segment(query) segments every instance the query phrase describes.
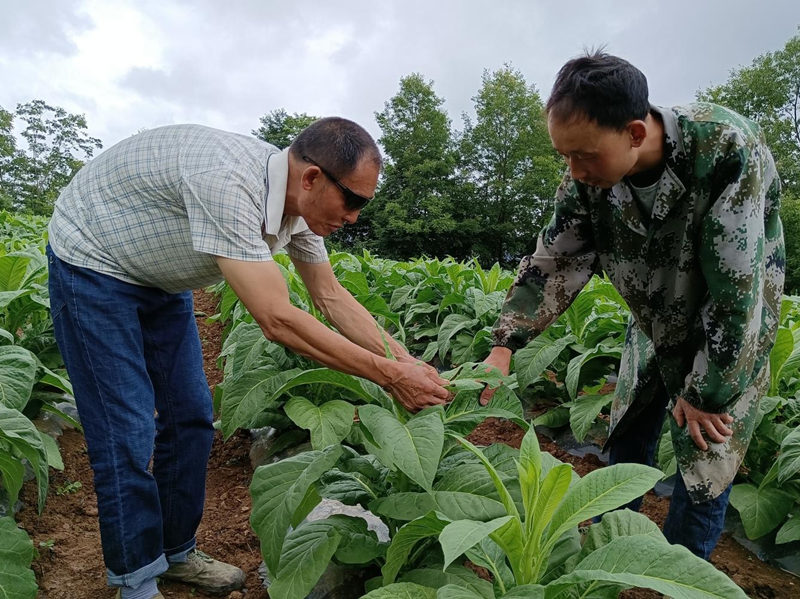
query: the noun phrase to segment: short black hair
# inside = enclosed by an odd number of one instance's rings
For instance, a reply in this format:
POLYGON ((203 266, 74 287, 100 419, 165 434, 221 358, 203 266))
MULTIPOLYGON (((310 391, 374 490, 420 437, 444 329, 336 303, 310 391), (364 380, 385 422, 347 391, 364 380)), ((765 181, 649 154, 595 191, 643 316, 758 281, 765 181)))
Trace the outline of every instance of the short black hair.
POLYGON ((650 109, 647 80, 642 72, 624 59, 595 50, 567 62, 558 72, 554 86, 546 105, 547 114, 560 121, 567 122, 575 118, 585 117, 601 126, 621 130, 632 120, 645 119, 650 109))
POLYGON ((325 117, 314 122, 299 133, 290 146, 289 151, 297 159, 307 156, 319 163, 336 178, 344 177, 354 171, 363 159, 371 160, 380 170, 382 164, 382 159, 376 143, 364 128, 352 121, 339 117, 325 117))

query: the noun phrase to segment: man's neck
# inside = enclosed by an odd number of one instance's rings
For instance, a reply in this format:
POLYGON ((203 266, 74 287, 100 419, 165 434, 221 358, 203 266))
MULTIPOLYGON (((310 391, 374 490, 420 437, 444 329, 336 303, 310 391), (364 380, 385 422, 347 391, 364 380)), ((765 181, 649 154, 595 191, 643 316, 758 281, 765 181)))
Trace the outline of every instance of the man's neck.
POLYGON ((647 134, 640 150, 639 157, 634 167, 628 175, 631 180, 641 182, 654 181, 663 170, 664 164, 664 127, 660 117, 650 111, 645 120, 647 134))

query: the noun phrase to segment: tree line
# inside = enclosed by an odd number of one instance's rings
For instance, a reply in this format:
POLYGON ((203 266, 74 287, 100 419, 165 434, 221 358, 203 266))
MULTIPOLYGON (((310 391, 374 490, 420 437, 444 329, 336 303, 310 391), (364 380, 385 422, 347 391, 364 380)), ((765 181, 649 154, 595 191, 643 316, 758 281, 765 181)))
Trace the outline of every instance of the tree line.
MULTIPOLYGON (((400 79, 399 89, 376 115, 385 164, 375 198, 362 212, 357 224, 342 229, 330 239, 334 246, 352 251, 366 249, 386 258, 404 259, 418 256, 472 258, 487 266, 495 262, 513 268, 521 256, 534 251, 537 233, 550 217, 554 193, 565 167, 549 142, 541 94, 516 68, 506 65, 495 71, 484 71, 479 89, 473 98, 474 116, 462 115, 459 128, 454 126, 431 82, 417 72, 400 79)), ((800 35, 795 36, 780 50, 760 55, 748 66, 733 70, 726 82, 698 92, 697 100, 718 102, 760 123, 775 157, 783 187, 782 215, 787 249, 787 294, 800 291, 800 35)), ((102 143, 88 135, 85 118, 38 100, 17 106, 15 113, 0 108, 0 208, 48 215, 59 190, 102 143), (12 132, 15 119, 21 122, 22 148, 12 132)), ((252 134, 281 148, 288 146, 298 132, 318 117, 300 112, 291 114, 281 107, 265 114, 252 134)))

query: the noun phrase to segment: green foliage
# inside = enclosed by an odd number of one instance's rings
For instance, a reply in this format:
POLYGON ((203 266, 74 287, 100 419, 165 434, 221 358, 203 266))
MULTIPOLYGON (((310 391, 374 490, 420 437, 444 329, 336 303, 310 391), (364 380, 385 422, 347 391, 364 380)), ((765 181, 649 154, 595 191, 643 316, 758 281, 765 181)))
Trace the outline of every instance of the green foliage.
POLYGON ((271 111, 260 118, 260 127, 250 132, 256 137, 281 149, 289 147, 296 136, 305 128, 319 118, 305 113, 294 113, 290 116, 284 109, 280 108, 271 111))
POLYGON ((37 586, 34 573, 30 568, 34 554, 33 544, 26 533, 17 526, 13 519, 5 517, 0 519, 0 595, 8 599, 34 599, 37 595, 37 586))
POLYGON ((552 147, 547 131, 542 102, 535 87, 527 84, 521 73, 508 65, 494 72, 484 71, 482 85, 474 99, 476 118, 474 123, 466 116, 459 146, 461 178, 467 183, 462 193, 470 214, 474 215, 468 231, 476 236, 471 254, 483 263, 515 264, 521 256, 533 252, 539 231, 546 222, 552 209, 552 200, 563 170, 563 164, 552 147))
POLYGON ((467 256, 469 231, 465 229, 465 216, 454 201, 456 185, 454 175, 455 157, 450 122, 442 106, 443 100, 435 95, 432 82, 426 82, 420 74, 415 73, 401 79, 399 92, 385 104, 384 110, 375 115, 382 132, 379 142, 383 147, 386 155, 383 177, 375 200, 364 211, 362 219, 369 223, 374 241, 370 244, 383 256, 390 258, 403 258, 425 254, 443 257, 447 255, 467 256))
POLYGON ((72 114, 59 107, 52 106, 41 100, 34 100, 23 104, 18 104, 14 114, 0 109, 0 206, 34 214, 49 215, 60 191, 71 179, 87 159, 91 158, 95 150, 102 147, 101 141, 88 135, 86 119, 83 115, 72 114), (11 125, 14 118, 22 122, 19 134, 26 144, 24 148, 18 147, 13 137, 11 125))

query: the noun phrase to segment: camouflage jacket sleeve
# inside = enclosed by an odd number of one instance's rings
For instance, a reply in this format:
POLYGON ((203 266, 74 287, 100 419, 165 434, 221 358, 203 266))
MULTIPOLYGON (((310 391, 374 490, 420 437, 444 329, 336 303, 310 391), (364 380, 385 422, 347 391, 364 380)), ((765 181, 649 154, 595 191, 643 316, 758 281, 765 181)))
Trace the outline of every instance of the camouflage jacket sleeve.
POLYGON ((524 346, 534 337, 543 331, 566 310, 580 291, 591 278, 597 262, 586 196, 579 190, 579 186, 567 173, 557 191, 554 214, 550 222, 540 233, 535 253, 525 257, 521 260, 516 279, 508 293, 499 318, 493 329, 493 344, 516 350, 524 346))
POLYGON ((699 256, 701 269, 707 283, 708 295, 699 315, 705 335, 700 341, 691 372, 687 375, 683 396, 689 403, 707 412, 721 412, 739 398, 766 362, 775 332, 777 322, 771 312, 780 301, 780 289, 771 293, 770 264, 780 260, 782 241, 778 209, 779 184, 772 158, 760 135, 744 137, 736 128, 724 135, 725 146, 716 152, 712 187, 721 190, 700 224, 699 256))

